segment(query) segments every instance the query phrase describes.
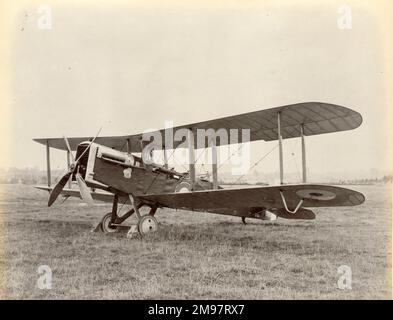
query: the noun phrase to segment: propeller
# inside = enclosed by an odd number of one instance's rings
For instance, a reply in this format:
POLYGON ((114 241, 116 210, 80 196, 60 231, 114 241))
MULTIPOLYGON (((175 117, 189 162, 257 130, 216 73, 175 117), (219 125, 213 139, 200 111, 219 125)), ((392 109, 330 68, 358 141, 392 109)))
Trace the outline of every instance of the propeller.
POLYGON ((53 204, 61 193, 71 176, 71 175, 75 173, 76 178, 80 191, 81 197, 87 204, 92 205, 93 203, 93 199, 90 192, 89 188, 79 172, 79 161, 90 148, 98 136, 102 129, 101 127, 94 138, 90 142, 88 146, 76 160, 74 156, 71 151, 70 145, 68 140, 64 135, 63 137, 65 141, 68 150, 72 158, 72 162, 67 173, 60 179, 51 192, 49 197, 48 204, 49 208, 53 204))
POLYGON ((90 190, 87 185, 86 183, 78 171, 76 174, 76 178, 80 191, 81 196, 84 201, 89 205, 93 205, 93 199, 91 195, 90 190))
POLYGON ((58 196, 60 194, 64 187, 67 183, 73 172, 73 169, 72 171, 68 171, 59 181, 55 186, 51 192, 49 197, 48 204, 49 207, 54 203, 58 196))

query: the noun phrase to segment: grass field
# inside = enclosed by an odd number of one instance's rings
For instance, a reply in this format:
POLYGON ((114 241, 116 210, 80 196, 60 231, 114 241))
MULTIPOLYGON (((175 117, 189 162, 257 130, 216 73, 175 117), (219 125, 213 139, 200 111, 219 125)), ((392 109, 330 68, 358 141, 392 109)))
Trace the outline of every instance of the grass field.
POLYGON ((156 215, 160 223, 160 229, 156 234, 144 239, 127 239, 123 233, 107 235, 89 232, 93 225, 98 222, 103 214, 110 211, 110 205, 100 204, 90 208, 75 199, 70 199, 60 206, 60 201, 50 208, 46 207, 47 193, 22 185, 0 185, 0 220, 2 224, 1 236, 3 251, 0 257, 0 268, 3 272, 3 298, 16 299, 46 298, 65 299, 94 298, 103 299, 160 299, 164 298, 187 299, 344 299, 378 299, 391 297, 391 262, 391 186, 358 186, 352 187, 366 195, 366 201, 362 206, 350 208, 318 209, 316 221, 266 221, 248 220, 249 224, 244 227, 239 218, 170 210, 159 210, 156 215), (52 290, 37 289, 37 268, 41 265, 49 265, 52 271, 52 290), (349 265, 352 271, 352 290, 340 290, 337 286, 339 275, 336 269, 341 265, 349 265))

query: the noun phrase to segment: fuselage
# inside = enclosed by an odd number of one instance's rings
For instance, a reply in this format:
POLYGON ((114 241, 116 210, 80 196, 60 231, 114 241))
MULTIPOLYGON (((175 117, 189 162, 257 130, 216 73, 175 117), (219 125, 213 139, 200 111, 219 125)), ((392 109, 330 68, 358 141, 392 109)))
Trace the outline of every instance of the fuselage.
POLYGON ((162 165, 151 163, 147 164, 139 157, 130 153, 120 151, 96 143, 92 143, 88 151, 84 152, 89 147, 90 142, 86 141, 79 144, 77 148, 76 158, 82 157, 79 162, 79 172, 89 186, 102 189, 137 195, 147 194, 181 192, 194 190, 208 190, 213 188, 213 184, 206 180, 197 178, 192 189, 188 173, 181 173, 162 165))
MULTIPOLYGON (((192 186, 188 172, 181 173, 162 165, 156 164, 147 164, 141 158, 130 153, 120 151, 96 143, 92 143, 88 151, 84 153, 85 149, 89 147, 90 142, 86 141, 78 145, 76 156, 77 160, 82 154, 82 157, 79 162, 79 171, 89 187, 101 189, 120 195, 131 195, 135 196, 142 195, 185 192, 213 189, 213 183, 207 180, 197 177, 194 184, 192 186)), ((266 212, 266 208, 260 207, 254 207, 242 206, 234 208, 211 208, 207 210, 193 210, 220 214, 254 218, 259 219, 271 219, 270 215, 266 212)), ((219 185, 218 189, 223 189, 219 185)))

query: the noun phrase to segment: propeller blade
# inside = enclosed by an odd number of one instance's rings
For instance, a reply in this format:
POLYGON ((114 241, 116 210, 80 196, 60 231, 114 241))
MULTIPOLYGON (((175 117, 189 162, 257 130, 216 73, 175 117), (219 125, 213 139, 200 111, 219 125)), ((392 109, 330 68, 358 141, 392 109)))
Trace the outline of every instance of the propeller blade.
POLYGON ((71 155, 73 163, 74 165, 75 163, 75 159, 70 147, 70 145, 68 140, 64 135, 63 138, 64 139, 68 150, 71 155))
POLYGON ((94 142, 98 136, 102 129, 102 127, 101 127, 94 138, 90 143, 88 146, 78 158, 76 161, 77 164, 78 162, 89 149, 94 142))
MULTIPOLYGON (((96 139, 100 133, 103 127, 101 127, 94 138, 89 145, 79 157, 75 161, 74 155, 72 154, 68 139, 64 135, 63 137, 65 141, 68 150, 72 157, 73 162, 71 167, 69 171, 62 177, 52 190, 49 197, 48 204, 49 207, 55 202, 61 192, 71 176, 75 171, 78 167, 78 162, 91 146, 96 139)), ((93 199, 91 195, 88 187, 83 179, 79 173, 79 168, 76 174, 76 178, 80 191, 81 197, 87 204, 92 205, 93 203, 93 199)))
POLYGON ((81 196, 84 201, 89 205, 93 205, 93 199, 92 197, 89 189, 79 172, 76 175, 76 179, 79 187, 81 196))
POLYGON ((50 207, 55 201, 58 197, 61 192, 68 181, 73 172, 74 171, 69 171, 63 176, 55 186, 51 192, 49 198, 48 203, 48 207, 50 207))

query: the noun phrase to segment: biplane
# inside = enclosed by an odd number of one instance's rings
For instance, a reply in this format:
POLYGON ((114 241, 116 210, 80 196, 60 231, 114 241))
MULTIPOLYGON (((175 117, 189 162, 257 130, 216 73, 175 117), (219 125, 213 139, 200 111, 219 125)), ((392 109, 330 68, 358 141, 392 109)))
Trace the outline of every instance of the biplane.
POLYGON ((316 214, 309 208, 349 206, 361 205, 366 198, 357 191, 331 185, 307 183, 306 154, 305 137, 315 135, 355 129, 361 125, 363 119, 359 113, 348 108, 332 104, 316 102, 305 102, 174 127, 173 130, 185 129, 188 133, 187 143, 182 140, 170 140, 172 149, 187 148, 189 157, 189 171, 180 172, 168 167, 165 144, 168 140, 168 127, 151 133, 162 135, 166 142, 160 146, 166 159, 164 164, 149 163, 136 154, 142 154, 147 145, 144 141, 142 133, 123 136, 107 136, 63 138, 51 138, 33 139, 37 142, 46 146, 47 170, 47 186, 35 186, 50 192, 48 206, 52 205, 60 194, 66 197, 78 197, 90 204, 95 200, 112 202, 112 211, 104 215, 98 227, 104 233, 116 232, 131 215, 135 214, 138 222, 129 232, 138 232, 142 236, 157 230, 159 225, 154 215, 159 208, 170 208, 242 217, 243 223, 246 218, 266 219, 269 213, 283 219, 315 219, 316 214), (211 148, 212 156, 217 158, 217 147, 232 143, 218 139, 214 134, 218 129, 229 131, 233 129, 248 129, 250 142, 261 140, 268 141, 278 140, 280 185, 271 186, 254 186, 247 188, 222 188, 218 182, 217 161, 212 161, 212 180, 197 177, 195 167, 195 150, 199 148, 211 148), (302 153, 302 184, 284 184, 283 155, 283 139, 300 138, 302 153), (53 187, 51 183, 50 148, 63 150, 67 152, 68 171, 53 187), (200 128, 211 134, 197 144, 192 133, 200 128), (127 204, 132 207, 125 214, 119 215, 118 204, 127 204), (145 206, 150 210, 148 214, 142 215, 140 209, 145 206), (78 189, 71 187, 71 181, 78 185, 78 189))

